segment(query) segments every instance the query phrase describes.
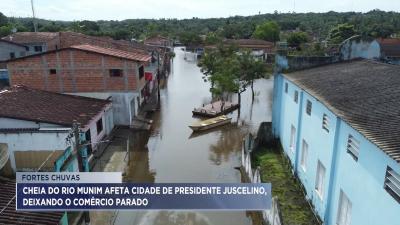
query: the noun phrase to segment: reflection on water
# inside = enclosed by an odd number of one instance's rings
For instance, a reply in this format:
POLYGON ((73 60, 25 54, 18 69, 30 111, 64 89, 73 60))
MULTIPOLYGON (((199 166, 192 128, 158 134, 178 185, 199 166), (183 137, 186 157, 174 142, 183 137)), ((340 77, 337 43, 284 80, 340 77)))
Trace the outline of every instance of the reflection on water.
MULTIPOLYGON (((250 90, 243 92, 240 118, 237 110, 227 115, 232 118, 232 124, 201 133, 193 133, 188 126, 199 118, 192 118, 192 109, 210 101, 209 84, 203 82, 201 72, 194 61, 185 61, 183 52, 177 48, 172 70, 167 82, 167 86, 161 90, 161 110, 153 115, 154 125, 149 135, 144 132, 132 132, 130 139, 138 140, 130 144, 131 151, 130 156, 131 161, 127 173, 126 181, 137 182, 240 182, 240 172, 234 168, 240 165, 240 151, 243 136, 249 132, 256 132, 260 123, 271 120, 272 84, 271 80, 262 79, 255 82, 256 98, 252 104, 250 90)), ((207 224, 230 225, 242 225, 251 224, 251 220, 247 217, 246 212, 193 212, 152 211, 148 212, 120 212, 117 217, 116 224, 142 224, 146 225, 171 224, 175 225, 186 224, 200 225, 207 224)), ((237 102, 237 95, 231 96, 233 102, 237 102)))

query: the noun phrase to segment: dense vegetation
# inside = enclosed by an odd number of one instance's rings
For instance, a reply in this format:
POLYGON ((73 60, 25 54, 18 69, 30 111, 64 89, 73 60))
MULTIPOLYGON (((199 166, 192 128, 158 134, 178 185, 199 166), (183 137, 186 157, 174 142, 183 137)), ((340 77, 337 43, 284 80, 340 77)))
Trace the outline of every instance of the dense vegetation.
POLYGON ((277 148, 273 149, 262 149, 256 152, 253 156, 255 166, 260 168, 261 178, 262 182, 272 183, 272 195, 278 198, 280 212, 282 216, 282 224, 291 225, 316 225, 321 224, 313 213, 309 204, 305 199, 300 184, 293 176, 290 169, 290 164, 282 153, 282 149, 277 148))
MULTIPOLYGON (((283 40, 287 40, 287 35, 294 31, 307 33, 309 40, 319 41, 326 40, 330 40, 330 31, 333 30, 335 35, 339 32, 344 31, 348 35, 354 27, 354 34, 376 37, 387 37, 391 35, 399 35, 400 31, 400 13, 394 12, 387 12, 376 10, 366 13, 347 12, 345 13, 329 12, 325 13, 283 13, 263 14, 245 17, 239 16, 224 18, 218 18, 202 19, 196 18, 179 20, 175 19, 131 19, 120 21, 75 21, 71 22, 59 21, 38 20, 38 31, 64 31, 66 30, 80 32, 92 35, 105 35, 110 36, 116 39, 140 39, 157 34, 161 34, 173 38, 179 37, 185 41, 193 43, 200 41, 199 35, 207 35, 208 37, 225 38, 248 38, 253 36, 260 37, 270 36, 264 39, 283 40), (281 32, 278 37, 274 34, 267 34, 258 28, 266 27, 271 30, 276 29, 275 22, 281 32), (268 21, 275 21, 268 25, 268 21)), ((33 26, 32 19, 28 18, 8 18, 0 13, 0 37, 9 34, 14 27, 18 31, 33 31, 33 26)), ((334 36, 332 42, 337 42, 341 40, 340 36, 334 36)))

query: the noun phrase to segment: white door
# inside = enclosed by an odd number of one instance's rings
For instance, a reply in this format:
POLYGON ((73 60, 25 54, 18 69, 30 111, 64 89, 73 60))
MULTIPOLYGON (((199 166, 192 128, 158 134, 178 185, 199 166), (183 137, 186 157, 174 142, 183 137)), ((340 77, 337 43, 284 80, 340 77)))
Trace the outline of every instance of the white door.
POLYGON ((351 216, 351 212, 352 204, 346 195, 342 190, 340 193, 340 194, 338 210, 337 221, 336 225, 350 225, 351 216))

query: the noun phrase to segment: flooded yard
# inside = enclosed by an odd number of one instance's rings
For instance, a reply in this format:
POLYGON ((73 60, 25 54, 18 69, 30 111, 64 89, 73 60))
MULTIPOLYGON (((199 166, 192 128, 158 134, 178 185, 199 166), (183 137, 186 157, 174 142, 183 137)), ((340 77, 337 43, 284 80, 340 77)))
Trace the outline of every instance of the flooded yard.
MULTIPOLYGON (((176 56, 173 61, 171 73, 167 79, 165 87, 161 91, 161 110, 153 115, 154 125, 149 135, 144 132, 132 132, 129 138, 135 140, 130 146, 130 163, 127 171, 126 182, 218 182, 223 183, 240 182, 240 172, 234 168, 240 166, 241 144, 243 136, 249 132, 256 132, 260 123, 271 120, 272 91, 273 83, 271 79, 259 79, 255 84, 256 96, 254 102, 251 101, 251 93, 250 89, 243 93, 240 117, 237 110, 227 115, 232 118, 233 124, 195 135, 188 126, 198 119, 192 117, 192 108, 211 102, 211 95, 209 91, 209 83, 204 83, 200 70, 197 66, 195 61, 184 60, 185 54, 180 48, 175 49, 176 56)), ((249 225, 253 222, 244 211, 228 212, 193 211, 149 211, 143 212, 119 211, 114 224, 165 225, 206 225, 210 224, 225 225, 249 225)), ((231 101, 236 102, 236 94, 231 101)))

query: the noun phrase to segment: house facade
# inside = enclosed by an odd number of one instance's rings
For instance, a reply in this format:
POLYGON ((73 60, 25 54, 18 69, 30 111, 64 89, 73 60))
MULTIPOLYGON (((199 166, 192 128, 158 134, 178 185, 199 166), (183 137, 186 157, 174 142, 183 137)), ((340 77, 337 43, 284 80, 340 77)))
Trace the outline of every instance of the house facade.
POLYGON ((54 32, 16 32, 18 33, 14 33, 2 38, 4 40, 9 41, 20 44, 26 47, 27 53, 27 55, 37 54, 48 51, 53 50, 60 48, 59 44, 58 33, 54 32))
POLYGON ((367 60, 354 60, 347 62, 342 62, 286 74, 279 73, 275 75, 274 86, 273 119, 273 131, 275 136, 280 139, 284 153, 289 159, 293 170, 303 185, 306 192, 306 197, 312 204, 316 212, 325 224, 332 225, 397 224, 400 210, 400 139, 397 131, 400 120, 397 108, 400 101, 400 92, 397 87, 400 83, 400 67, 367 60))
POLYGON ((5 40, 0 39, 0 61, 7 61, 7 60, 26 56, 27 52, 27 47, 26 47, 23 45, 13 42, 5 40))
POLYGON ((32 88, 55 92, 64 93, 102 99, 111 99, 113 106, 114 123, 117 125, 130 125, 140 106, 144 102, 144 97, 141 93, 146 83, 144 73, 144 66, 150 59, 149 55, 138 52, 128 52, 115 49, 105 48, 89 45, 80 45, 29 56, 9 61, 7 65, 9 73, 11 85, 24 85, 32 88))
POLYGON ((66 149, 70 148, 71 144, 67 142, 67 138, 71 132, 72 125, 75 121, 80 124, 81 138, 91 144, 87 144, 87 160, 91 161, 95 152, 101 150, 99 143, 110 134, 114 126, 113 119, 112 103, 108 100, 104 100, 68 95, 33 89, 22 86, 16 86, 5 89, 0 92, 0 104, 3 106, 0 112, 0 142, 3 149, 7 149, 7 155, 4 151, 0 158, 8 163, 3 163, 3 169, 6 171, 34 171, 41 166, 46 170, 54 171, 54 163, 65 153, 66 149), (42 165, 42 161, 47 163, 42 165))

